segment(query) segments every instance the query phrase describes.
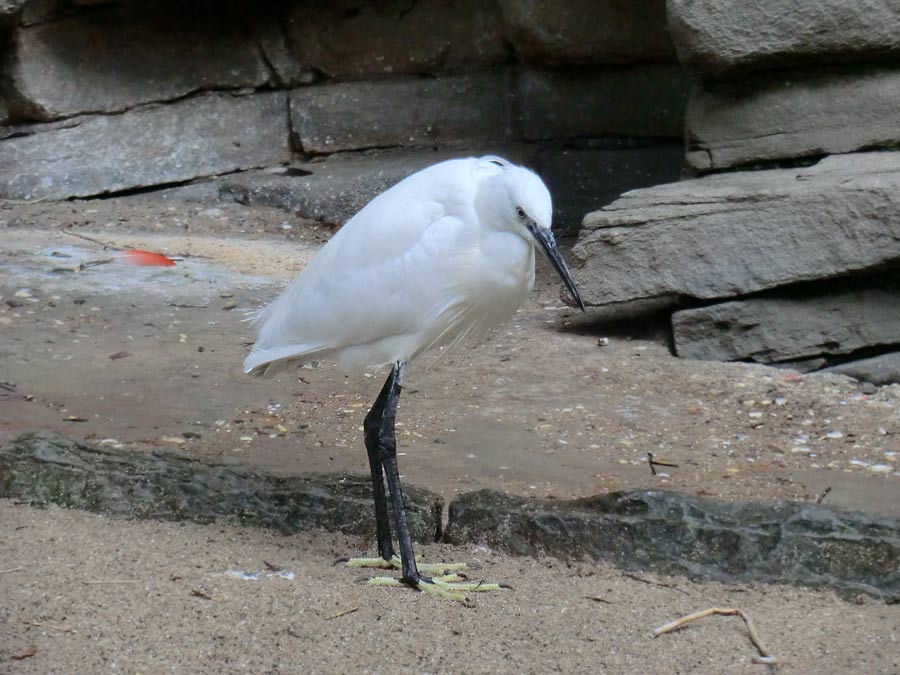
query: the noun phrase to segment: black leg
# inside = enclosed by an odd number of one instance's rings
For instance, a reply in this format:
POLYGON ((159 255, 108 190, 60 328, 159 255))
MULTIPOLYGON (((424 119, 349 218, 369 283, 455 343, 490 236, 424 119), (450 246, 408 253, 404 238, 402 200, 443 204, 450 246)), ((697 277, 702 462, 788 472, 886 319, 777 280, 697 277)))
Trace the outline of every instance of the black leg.
POLYGON ((381 450, 381 458, 389 490, 402 562, 402 581, 415 587, 421 582, 431 581, 419 574, 416 564, 411 537, 404 504, 398 469, 395 430, 395 416, 401 388, 402 372, 406 364, 398 362, 394 366, 386 384, 387 393, 378 436, 378 444, 381 450))
POLYGON ((375 508, 378 551, 381 558, 387 561, 391 560, 394 556, 384 483, 382 464, 382 450, 380 439, 382 420, 385 410, 385 405, 394 386, 395 375, 393 369, 374 404, 364 420, 364 436, 370 467, 372 482, 375 508))

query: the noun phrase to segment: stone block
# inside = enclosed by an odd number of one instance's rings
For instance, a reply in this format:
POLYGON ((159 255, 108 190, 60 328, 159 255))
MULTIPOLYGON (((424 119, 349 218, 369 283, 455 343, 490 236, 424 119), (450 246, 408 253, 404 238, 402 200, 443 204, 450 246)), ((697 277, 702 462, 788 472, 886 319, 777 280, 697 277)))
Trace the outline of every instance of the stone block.
POLYGON ((665 0, 500 0, 500 6, 511 43, 519 56, 525 62, 543 65, 628 64, 647 62, 676 62, 675 50, 668 30, 665 0))
POLYGON ((329 84, 298 89, 291 93, 291 118, 295 146, 310 154, 324 154, 377 147, 414 146, 432 146, 484 140, 498 143, 511 138, 512 130, 509 74, 504 71, 478 74, 451 75, 435 78, 400 78, 372 81, 329 84))
POLYGON ((8 134, 0 142, 0 197, 21 199, 81 197, 188 180, 238 170, 278 164, 290 160, 286 94, 278 92, 249 95, 207 94, 169 104, 147 106, 116 115, 72 117, 64 122, 18 128, 7 128, 8 134))
POLYGON ((608 206, 587 215, 571 258, 574 279, 586 304, 599 305, 645 299, 687 297, 705 299, 727 298, 803 281, 826 279, 900 262, 900 152, 873 152, 831 156, 808 168, 722 173, 629 192, 608 206))
POLYGON ((813 71, 781 71, 725 83, 710 83, 700 86, 691 97, 687 108, 688 164, 698 171, 718 170, 751 163, 770 162, 793 158, 850 152, 880 147, 900 148, 900 69, 846 70, 817 70, 813 71))
POLYGON ((576 500, 544 500, 506 495, 488 489, 459 496, 450 503, 446 540, 454 544, 477 544, 518 555, 547 555, 570 560, 604 560, 629 570, 650 570, 730 583, 760 581, 830 587, 853 594, 864 592, 894 603, 900 599, 900 520, 799 502, 749 503, 724 503, 665 491, 647 490, 603 494, 576 500))
POLYGON ((682 139, 688 88, 687 78, 679 66, 615 67, 558 71, 527 69, 519 76, 517 84, 517 115, 524 139, 531 140, 580 137, 623 136, 658 137, 682 139))
POLYGON ((288 14, 287 33, 297 61, 304 66, 336 78, 357 78, 374 75, 434 73, 508 62, 509 55, 504 45, 502 20, 495 3, 473 0, 424 0, 420 2, 386 2, 374 3, 346 0, 339 3, 296 3, 288 14))
POLYGON ((747 360, 764 363, 803 359, 823 355, 844 355, 866 348, 900 343, 900 290, 884 288, 832 292, 823 284, 820 295, 806 296, 788 295, 756 297, 676 312, 672 318, 675 348, 679 357, 707 360, 747 360))
MULTIPOLYGON (((864 382, 869 382, 876 385, 900 384, 900 351, 896 351, 869 358, 850 361, 827 369, 828 371, 843 374, 864 382)), ((892 308, 887 310, 895 309, 896 305, 892 308)))
POLYGON ((46 120, 93 112, 118 112, 144 103, 176 99, 195 91, 218 88, 258 87, 269 81, 270 73, 250 29, 227 12, 210 14, 201 12, 197 6, 182 7, 180 11, 146 8, 137 12, 133 6, 113 6, 88 13, 20 29, 15 33, 9 80, 18 106, 33 119, 46 120))
POLYGON ((338 225, 343 224, 373 198, 409 175, 432 164, 452 158, 490 154, 499 154, 515 162, 526 163, 529 157, 518 147, 488 146, 458 150, 402 150, 332 155, 322 160, 297 164, 282 170, 237 173, 216 178, 220 197, 248 204, 271 206, 283 209, 301 217, 338 225))
POLYGON ((880 0, 757 0, 668 0, 669 25, 681 63, 706 75, 719 76, 730 70, 869 61, 886 61, 900 53, 900 3, 880 0))

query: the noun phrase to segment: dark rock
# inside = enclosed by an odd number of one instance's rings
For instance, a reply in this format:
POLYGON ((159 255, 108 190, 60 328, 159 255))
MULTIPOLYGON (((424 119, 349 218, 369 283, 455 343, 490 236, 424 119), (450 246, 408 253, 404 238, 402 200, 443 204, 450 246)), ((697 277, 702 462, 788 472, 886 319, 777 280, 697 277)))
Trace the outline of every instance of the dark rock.
POLYGON ((726 582, 764 581, 829 586, 842 591, 870 593, 892 602, 900 601, 900 520, 797 502, 753 503, 723 503, 667 492, 653 490, 612 493, 571 501, 548 501, 510 496, 484 489, 452 500, 445 540, 455 544, 482 544, 517 555, 548 555, 571 560, 604 560, 630 570, 652 570, 726 582))
POLYGON ((237 170, 276 164, 290 160, 286 95, 279 92, 243 96, 208 94, 166 105, 148 106, 112 116, 87 116, 72 118, 62 123, 7 129, 10 136, 0 141, 0 197, 24 199, 47 198, 58 199, 91 195, 175 182, 237 170))
POLYGON ((218 88, 257 87, 269 81, 269 72, 250 30, 232 16, 199 12, 197 7, 182 7, 179 12, 119 5, 113 7, 20 29, 15 34, 9 78, 17 106, 33 119, 45 120, 94 112, 117 112, 144 103, 174 99, 199 90, 218 88))
POLYGON ((530 160, 528 148, 520 146, 488 146, 479 148, 429 150, 388 150, 364 153, 339 153, 317 161, 294 164, 290 167, 266 171, 237 173, 219 177, 215 181, 219 188, 221 198, 247 204, 271 206, 283 209, 301 217, 340 225, 344 223, 374 197, 413 173, 432 164, 452 158, 490 154, 498 154, 518 163, 528 164, 530 160))
POLYGON ((497 143, 509 139, 512 134, 508 73, 450 75, 433 78, 397 78, 387 80, 331 84, 299 89, 291 93, 291 118, 295 146, 310 154, 325 154, 346 150, 356 150, 376 147, 445 145, 467 141, 487 140, 497 143))
POLYGON ((280 21, 278 16, 263 12, 253 14, 254 33, 265 61, 272 71, 272 80, 274 84, 284 87, 290 87, 315 83, 319 78, 318 73, 313 69, 300 63, 296 60, 288 42, 287 36, 280 21))
POLYGON ((676 143, 659 143, 632 147, 607 148, 546 146, 534 157, 534 167, 548 186, 553 197, 554 207, 554 229, 570 233, 577 233, 583 214, 604 206, 629 190, 677 180, 682 175, 683 147, 676 143))
MULTIPOLYGON (((343 473, 282 476, 232 463, 197 459, 160 451, 140 452, 93 447, 62 436, 47 434, 23 434, 0 447, 0 498, 11 498, 37 506, 55 505, 119 517, 201 522, 228 520, 244 525, 273 528, 288 534, 318 528, 358 536, 375 536, 370 477, 343 473)), ((418 541, 429 542, 440 539, 443 498, 408 484, 404 487, 412 534, 418 541)))
MULTIPOLYGON (((900 351, 848 362, 826 369, 830 372, 834 372, 850 376, 858 380, 876 385, 885 385, 895 383, 900 384, 900 351)), ((889 307, 885 308, 887 314, 897 314, 889 310, 897 308, 895 304, 893 308, 889 307)))
POLYGON ((0 0, 0 19, 18 13, 29 0, 0 0))
POLYGON ((243 204, 273 206, 290 212, 298 216, 333 224, 343 224, 373 198, 409 175, 429 165, 456 155, 449 153, 424 151, 416 153, 381 153, 371 156, 331 158, 327 161, 293 165, 287 172, 248 172, 220 177, 216 180, 223 198, 230 198, 243 204))
POLYGON ((900 147, 900 70, 853 70, 829 71, 817 69, 811 72, 785 71, 720 84, 712 83, 700 86, 690 99, 686 120, 689 140, 687 159, 690 167, 701 171, 716 170, 756 162, 769 162, 790 158, 842 153, 879 147, 900 147))
POLYGON ((743 295, 796 282, 835 277, 900 261, 900 151, 832 156, 809 168, 726 173, 633 191, 604 208, 585 216, 582 232, 572 252, 573 276, 586 304, 597 305, 641 299, 688 297, 711 299, 743 295))
POLYGON ((676 62, 675 51, 668 29, 665 0, 640 0, 636 1, 610 0, 548 0, 537 2, 526 0, 500 0, 500 8, 509 30, 509 38, 518 55, 526 62, 544 65, 601 64, 652 62, 676 62))
POLYGON ((473 0, 452 1, 362 3, 352 1, 339 3, 296 3, 289 13, 287 31, 297 62, 335 78, 356 78, 367 75, 432 73, 507 62, 510 58, 503 44, 503 27, 496 4, 473 0))
POLYGON ((849 354, 860 349, 900 343, 900 312, 892 310, 900 306, 900 289, 869 289, 834 293, 824 286, 821 295, 810 297, 784 295, 751 298, 676 312, 672 318, 676 354, 680 357, 707 360, 750 360, 761 363, 767 363, 827 355, 849 354))
POLYGON ((584 69, 564 71, 526 70, 519 77, 517 88, 518 96, 517 115, 524 138, 530 140, 617 135, 624 136, 659 137, 682 139, 688 87, 687 79, 679 66, 662 65, 618 68, 584 69))
POLYGON ((668 0, 668 14, 671 33, 681 62, 706 74, 717 75, 732 69, 763 68, 870 60, 884 60, 900 52, 900 4, 881 0, 861 0, 849 3, 844 0, 759 0, 753 3, 742 0, 668 0))

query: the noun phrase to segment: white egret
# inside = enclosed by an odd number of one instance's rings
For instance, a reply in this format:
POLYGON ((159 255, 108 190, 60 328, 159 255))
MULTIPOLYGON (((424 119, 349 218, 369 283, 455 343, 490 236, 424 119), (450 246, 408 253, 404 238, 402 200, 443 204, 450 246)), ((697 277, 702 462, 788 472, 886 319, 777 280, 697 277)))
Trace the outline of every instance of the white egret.
POLYGON ((400 552, 401 582, 421 590, 433 590, 433 580, 420 573, 414 554, 400 487, 394 421, 405 368, 408 362, 428 349, 445 348, 482 337, 511 318, 534 286, 535 244, 539 243, 579 306, 584 307, 551 232, 552 203, 548 189, 535 173, 497 157, 448 160, 417 172, 373 199, 339 230, 274 302, 259 313, 260 335, 244 363, 245 371, 263 373, 275 365, 290 361, 335 360, 344 369, 376 369, 390 364, 392 370, 364 422, 364 435, 373 483, 378 551, 386 566, 395 559, 384 484, 386 477, 400 552))

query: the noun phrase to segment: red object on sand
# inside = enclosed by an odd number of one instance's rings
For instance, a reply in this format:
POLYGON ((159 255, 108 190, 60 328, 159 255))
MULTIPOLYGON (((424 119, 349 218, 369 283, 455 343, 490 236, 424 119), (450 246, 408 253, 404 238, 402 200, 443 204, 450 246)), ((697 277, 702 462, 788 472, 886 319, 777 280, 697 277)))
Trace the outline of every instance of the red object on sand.
POLYGON ((121 260, 127 264, 138 266, 174 266, 175 262, 164 255, 148 251, 136 249, 122 251, 121 260))

